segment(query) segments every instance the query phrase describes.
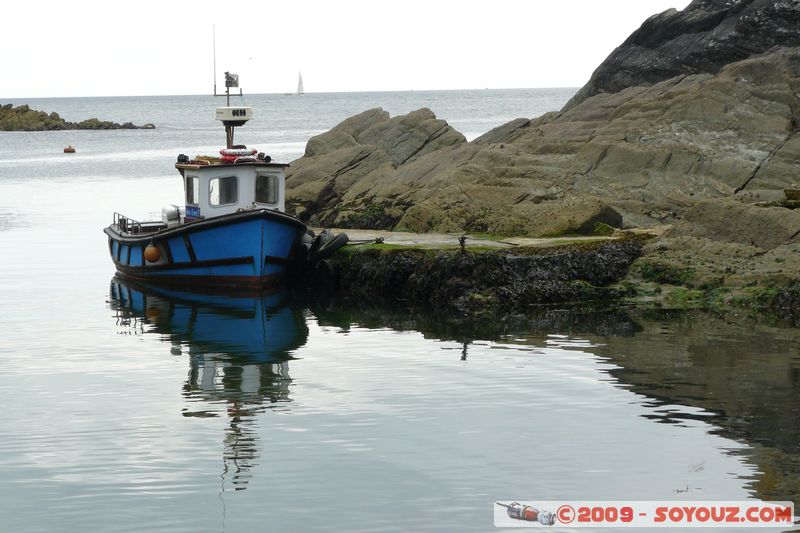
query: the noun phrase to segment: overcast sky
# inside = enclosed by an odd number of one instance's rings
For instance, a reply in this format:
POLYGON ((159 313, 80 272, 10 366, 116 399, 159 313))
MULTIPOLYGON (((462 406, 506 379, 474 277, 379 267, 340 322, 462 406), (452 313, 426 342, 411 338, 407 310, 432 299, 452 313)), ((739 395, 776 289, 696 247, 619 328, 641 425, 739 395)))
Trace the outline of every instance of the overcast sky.
POLYGON ((296 88, 298 72, 302 72, 306 92, 559 87, 581 87, 598 64, 649 16, 672 7, 682 10, 690 0, 405 0, 393 2, 348 0, 220 1, 139 0, 128 2, 15 0, 2 5, 0 98, 113 95, 204 94, 213 91, 212 25, 216 27, 216 62, 218 87, 223 87, 222 73, 226 70, 239 74, 244 93, 290 92, 296 88))

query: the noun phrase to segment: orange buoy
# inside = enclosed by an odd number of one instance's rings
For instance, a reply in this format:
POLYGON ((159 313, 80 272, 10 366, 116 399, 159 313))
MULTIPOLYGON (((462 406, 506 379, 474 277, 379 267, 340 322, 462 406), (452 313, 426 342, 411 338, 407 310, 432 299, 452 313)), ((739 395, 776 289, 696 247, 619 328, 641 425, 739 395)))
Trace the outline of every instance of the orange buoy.
POLYGON ((69 146, 64 148, 63 151, 65 153, 75 153, 76 149, 70 145, 69 146))
POLYGON ((155 263, 159 261, 161 257, 161 252, 159 247, 153 244, 149 244, 144 251, 144 257, 148 263, 155 263))

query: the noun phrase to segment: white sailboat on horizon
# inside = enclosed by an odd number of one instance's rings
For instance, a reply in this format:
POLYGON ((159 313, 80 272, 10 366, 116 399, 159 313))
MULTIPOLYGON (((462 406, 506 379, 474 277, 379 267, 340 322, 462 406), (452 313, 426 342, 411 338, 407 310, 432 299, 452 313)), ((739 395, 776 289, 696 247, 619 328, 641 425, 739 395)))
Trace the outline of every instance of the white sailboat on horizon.
POLYGON ((298 73, 298 82, 296 95, 303 95, 304 93, 304 89, 303 84, 302 77, 301 73, 298 73))

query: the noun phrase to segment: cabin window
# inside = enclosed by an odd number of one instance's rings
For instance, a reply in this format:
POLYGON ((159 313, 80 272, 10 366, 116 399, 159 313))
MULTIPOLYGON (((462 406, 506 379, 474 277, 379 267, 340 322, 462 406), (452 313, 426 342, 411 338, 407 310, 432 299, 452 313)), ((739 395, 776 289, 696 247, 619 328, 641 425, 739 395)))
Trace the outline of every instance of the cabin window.
POLYGON ((276 204, 278 203, 278 176, 271 174, 266 174, 262 175, 258 175, 256 179, 256 183, 255 200, 257 203, 276 204))
POLYGON ((199 201, 199 178, 195 176, 186 176, 186 205, 198 205, 199 201))
POLYGON ((234 175, 229 177, 214 178, 209 181, 209 202, 211 206, 218 206, 238 203, 238 194, 237 179, 234 175))

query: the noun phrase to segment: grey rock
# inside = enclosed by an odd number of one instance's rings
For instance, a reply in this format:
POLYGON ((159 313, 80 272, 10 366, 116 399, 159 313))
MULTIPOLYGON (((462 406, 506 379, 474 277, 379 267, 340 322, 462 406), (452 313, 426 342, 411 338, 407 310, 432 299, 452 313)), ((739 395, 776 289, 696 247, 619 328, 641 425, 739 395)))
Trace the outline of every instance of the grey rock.
POLYGON ((565 106, 566 110, 598 93, 617 93, 625 88, 657 83, 679 75, 716 74, 725 65, 769 51, 777 46, 800 46, 800 3, 796 0, 695 0, 681 12, 671 9, 649 18, 595 70, 590 80, 565 106))

